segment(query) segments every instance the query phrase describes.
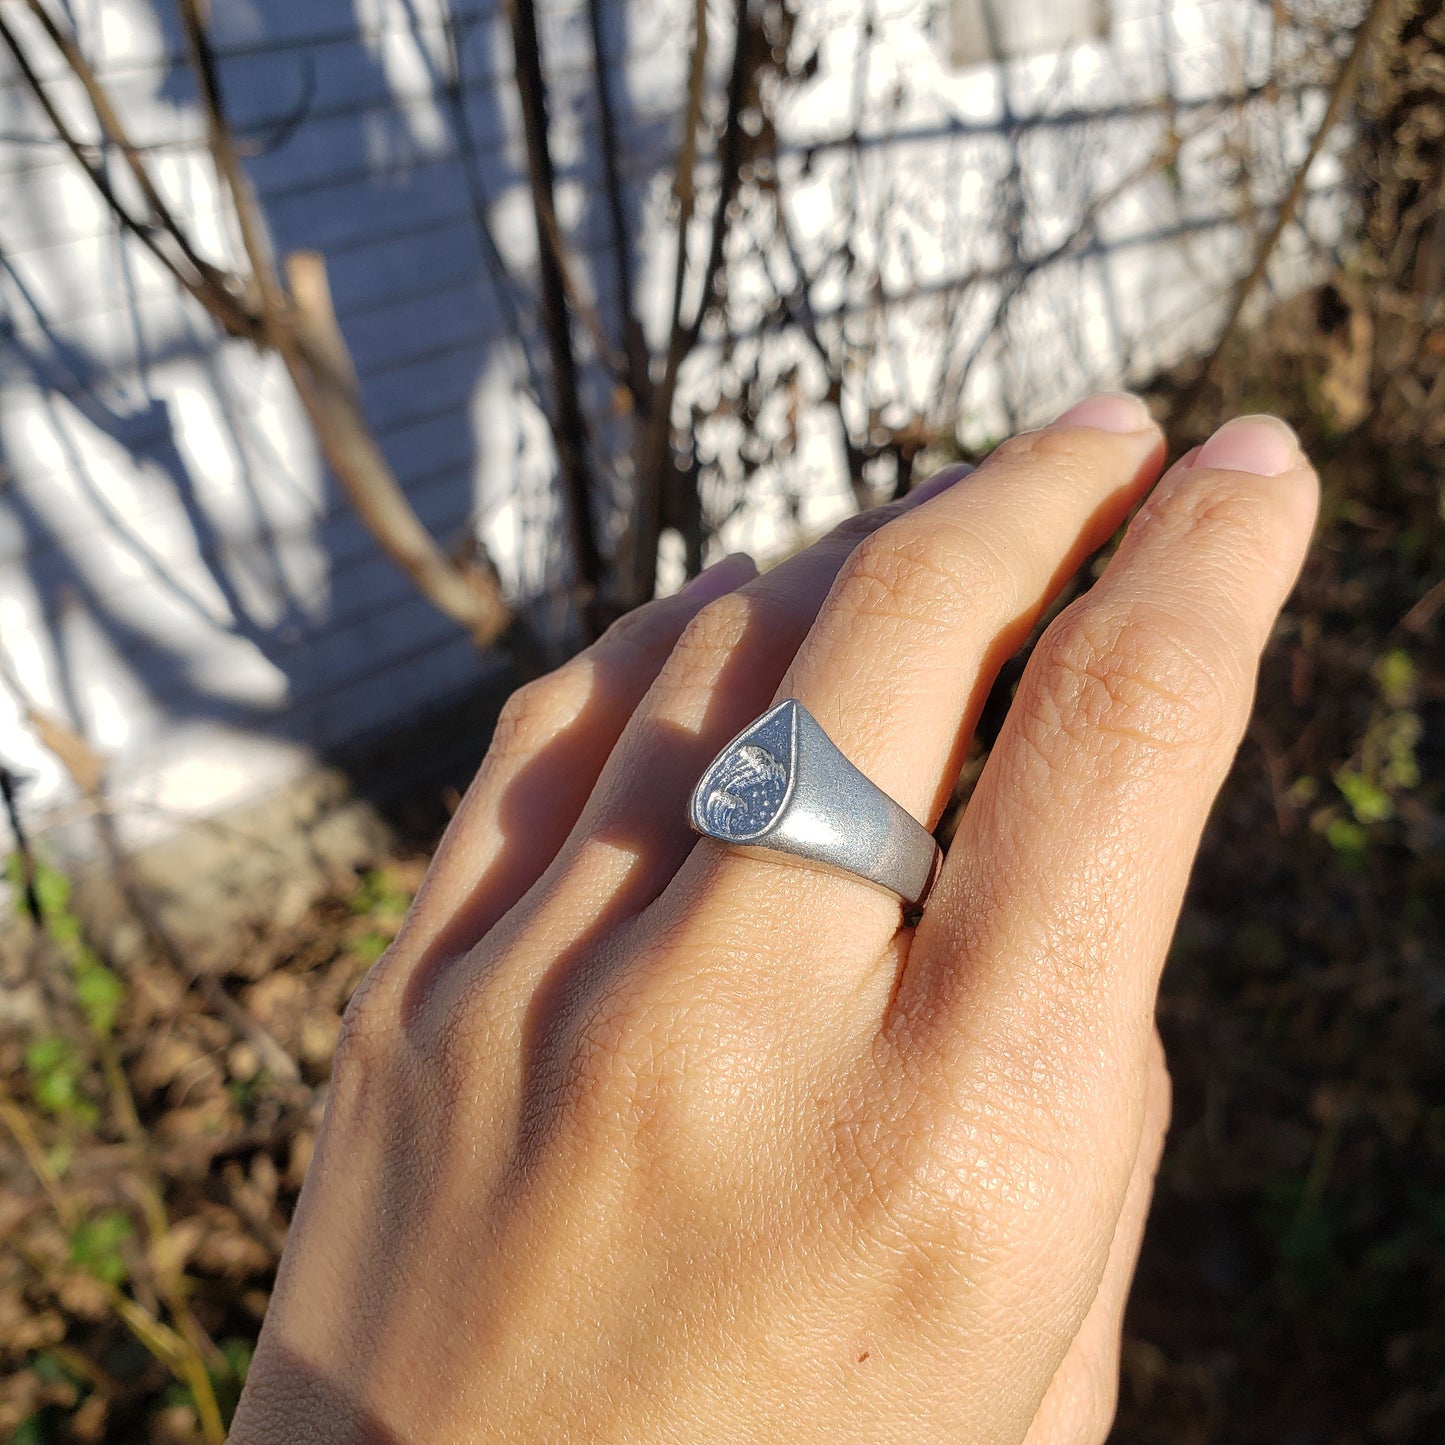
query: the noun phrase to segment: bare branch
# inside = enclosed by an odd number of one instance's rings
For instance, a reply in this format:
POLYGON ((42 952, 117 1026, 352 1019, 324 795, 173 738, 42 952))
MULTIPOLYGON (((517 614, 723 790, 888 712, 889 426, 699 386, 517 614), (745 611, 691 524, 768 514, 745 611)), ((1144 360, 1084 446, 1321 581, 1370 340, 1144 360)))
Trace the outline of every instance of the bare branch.
POLYGON ((523 325, 513 285, 490 222, 488 197, 476 164, 478 148, 466 105, 466 83, 463 71, 464 44, 458 34, 456 16, 449 9, 445 23, 450 65, 444 86, 451 109, 473 223, 488 273, 509 334, 514 339, 526 376, 518 379, 543 417, 550 421, 543 399, 544 390, 523 325))
POLYGON ((860 511, 873 503, 863 474, 869 454, 854 441, 842 409, 843 379, 841 366, 837 363, 821 337, 812 305, 810 285, 802 257, 788 217, 780 188, 773 191, 774 212, 778 231, 783 238, 794 272, 794 285, 786 290, 778 284, 766 252, 763 258, 776 292, 782 300, 790 319, 811 346, 824 370, 826 382, 824 401, 833 411, 838 423, 854 500, 860 511))
MULTIPOLYGON (((678 271, 674 287, 674 313, 663 371, 644 424, 639 430, 634 453, 636 497, 630 543, 629 600, 634 605, 650 598, 655 590, 658 543, 661 529, 664 479, 677 470, 671 448, 671 413, 681 366, 697 344, 706 317, 715 300, 742 163, 745 137, 740 123, 750 75, 753 35, 749 0, 735 0, 735 38, 725 117, 720 139, 718 193, 712 218, 710 245, 694 315, 685 323, 681 316, 687 236, 691 215, 695 137, 700 114, 706 40, 705 4, 698 0, 694 53, 690 73, 687 127, 678 162, 676 183, 680 210, 678 222, 678 271)), ((695 484, 698 469, 688 471, 695 484)))
POLYGON ((243 169, 224 108, 215 61, 198 0, 176 0, 189 54, 205 112, 209 145, 221 185, 230 194, 243 244, 259 292, 262 314, 268 330, 274 328, 286 306, 256 200, 243 169))
POLYGON ((635 407, 647 409, 651 396, 650 360, 643 326, 634 306, 631 245, 626 225, 620 167, 620 148, 606 67, 600 0, 588 0, 588 16, 594 55, 594 67, 598 99, 605 194, 612 233, 619 310, 630 384, 635 407))
POLYGON ((226 291, 239 285, 238 279, 207 261, 199 255, 155 185, 139 148, 133 144, 108 95, 74 38, 56 25, 41 0, 27 0, 30 9, 84 90, 102 133, 120 152, 132 174, 156 222, 173 240, 182 254, 202 279, 226 291))
POLYGON ((0 36, 12 55, 29 91, 44 111, 57 136, 74 157, 117 222, 143 244, 186 292, 193 297, 230 334, 255 340, 259 325, 257 317, 249 313, 225 284, 222 273, 208 265, 203 272, 191 273, 184 258, 194 251, 178 232, 137 219, 116 193, 102 164, 91 157, 91 148, 77 138, 54 105, 9 24, 0 15, 0 36), (182 252, 182 260, 170 255, 161 243, 162 237, 169 237, 182 252))
POLYGON ((260 210, 244 170, 225 111, 216 67, 198 0, 176 0, 206 118, 208 139, 220 183, 233 204, 252 276, 245 283, 202 259, 168 208, 99 79, 73 39, 55 26, 40 0, 26 2, 85 91, 104 137, 121 151, 156 222, 150 225, 135 217, 114 190, 104 166, 72 132, 50 98, 6 20, 0 15, 0 33, 25 81, 55 130, 120 224, 144 244, 188 294, 192 295, 227 332, 275 349, 281 355, 337 479, 379 544, 413 580, 422 594, 484 647, 495 641, 511 621, 495 573, 481 566, 465 572, 444 555, 416 516, 366 423, 351 361, 335 319, 320 257, 297 258, 296 275, 304 293, 295 306, 278 276, 260 210), (172 244, 180 255, 170 255, 162 241, 172 244))
POLYGON ((260 211, 236 149, 198 0, 177 0, 207 119, 208 136, 220 181, 231 197, 260 298, 266 341, 280 353, 336 479, 379 545, 436 608, 464 628, 482 648, 496 641, 511 620, 494 573, 480 568, 464 573, 443 553, 415 513, 366 421, 352 360, 336 320, 323 259, 316 253, 299 253, 286 259, 289 292, 276 272, 260 211))
POLYGON ((670 349, 681 332, 685 285, 687 276, 688 234, 695 208, 696 194, 695 176, 698 134, 702 119, 708 42, 706 0, 695 0, 693 48, 690 61, 686 108, 679 154, 674 167, 673 191, 678 210, 676 226, 676 251, 669 342, 670 349))
POLYGON ((1238 327, 1247 299, 1262 279, 1283 232, 1293 218, 1304 195, 1310 170, 1339 118, 1342 109, 1354 91, 1368 49, 1385 18, 1391 13, 1396 0, 1374 0, 1357 28, 1350 51, 1334 79, 1323 115, 1290 187, 1276 211, 1274 222, 1259 244, 1253 266, 1236 287, 1228 313, 1212 352, 1176 400, 1171 415, 1171 424, 1184 417, 1198 399, 1238 327))
POLYGON ((617 350, 602 323, 598 309, 587 297, 575 273, 569 251, 553 208, 551 195, 545 192, 540 194, 544 206, 538 216, 545 228, 545 241, 560 277, 566 302, 592 338, 599 359, 612 374, 615 380, 630 389, 631 385, 627 359, 617 350))
POLYGON ((663 523, 666 471, 670 462, 670 415, 679 368, 691 346, 683 313, 688 267, 688 238, 695 206, 695 169, 698 135, 702 119, 708 38, 706 0, 695 0, 693 40, 682 134, 673 174, 673 192, 677 208, 673 288, 667 345, 662 374, 655 390, 649 385, 646 401, 635 408, 636 424, 633 439, 633 522, 620 546, 620 570, 627 580, 619 605, 624 608, 648 600, 656 589, 656 552, 663 523))
POLYGON ((18 797, 18 777, 9 769, 0 763, 0 795, 15 842, 15 854, 19 861, 18 880, 29 916, 39 927, 43 921, 36 885, 37 870, 35 857, 19 812, 18 797))
POLYGON ((555 243, 555 179, 548 137, 545 86, 533 0, 507 0, 537 234, 542 298, 542 317, 552 359, 554 415, 552 429, 568 499, 574 561, 582 584, 595 596, 601 587, 603 566, 597 539, 585 417, 582 409, 567 306, 567 290, 555 243))
POLYGON ((480 647, 496 642, 511 619, 494 575, 488 569, 460 570, 442 551, 420 521, 379 448, 363 414, 353 365, 335 317, 323 258, 317 253, 292 253, 285 264, 293 304, 279 348, 335 476, 372 535, 433 605, 471 633, 480 647))
POLYGON ((733 203, 739 183, 746 137, 741 122, 748 82, 752 69, 751 59, 754 36, 749 13, 749 0, 735 0, 736 39, 728 89, 728 100, 719 153, 719 192, 712 220, 711 241, 696 313, 689 328, 684 355, 696 344, 706 316, 713 304, 723 262, 733 203))

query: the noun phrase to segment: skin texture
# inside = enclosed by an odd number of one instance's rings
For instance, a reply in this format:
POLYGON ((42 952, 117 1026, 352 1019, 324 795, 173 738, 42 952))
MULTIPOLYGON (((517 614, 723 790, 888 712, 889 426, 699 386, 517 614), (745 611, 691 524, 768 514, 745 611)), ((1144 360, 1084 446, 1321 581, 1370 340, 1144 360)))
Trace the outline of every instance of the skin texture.
POLYGON ((778 697, 798 696, 863 772, 930 825, 943 809, 991 680, 1065 579, 1117 528, 1159 475, 1164 441, 1133 399, 1106 394, 1003 446, 975 473, 948 472, 900 504, 864 515, 760 578, 745 557, 726 560, 682 595, 641 608, 580 657, 514 696, 397 943, 366 979, 347 1013, 323 1128, 232 1437, 236 1445, 270 1442, 1019 1442, 1072 1445, 1103 1440, 1113 1413, 1121 1318, 1168 1118, 1168 1079, 1152 1021, 1157 980, 1203 823, 1247 722, 1259 654, 1302 560, 1316 511, 1316 481, 1287 427, 1264 417, 1231 422, 1155 485, 1102 578, 1054 620, 1035 649, 919 926, 903 928, 898 903, 860 883, 695 840, 684 824, 687 793, 719 746, 778 697))

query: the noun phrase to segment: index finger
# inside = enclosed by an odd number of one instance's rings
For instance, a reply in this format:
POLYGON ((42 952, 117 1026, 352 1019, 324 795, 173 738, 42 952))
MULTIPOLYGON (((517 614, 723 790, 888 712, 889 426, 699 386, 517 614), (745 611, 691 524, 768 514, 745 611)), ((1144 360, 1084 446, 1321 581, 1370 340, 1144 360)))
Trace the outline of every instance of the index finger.
POLYGON ((1118 1123, 1136 1113, 1158 979, 1205 819, 1246 727, 1259 657, 1304 557, 1317 506, 1317 480, 1286 425, 1266 416, 1232 421, 1170 471, 1140 511, 1101 580, 1053 622, 1032 655, 1003 728, 973 794, 926 912, 895 1001, 892 1025, 927 1069, 953 1075, 952 1096, 986 1097, 990 1110, 1027 1110, 1028 1135, 1068 1168, 1084 1154, 1105 1188, 1124 1185, 1133 1142, 1118 1123))

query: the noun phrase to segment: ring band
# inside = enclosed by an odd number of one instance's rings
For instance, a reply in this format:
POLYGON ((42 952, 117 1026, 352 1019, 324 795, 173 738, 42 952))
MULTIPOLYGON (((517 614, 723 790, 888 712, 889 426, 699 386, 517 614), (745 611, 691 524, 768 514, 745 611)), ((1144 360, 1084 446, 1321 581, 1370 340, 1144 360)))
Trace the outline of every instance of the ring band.
POLYGON ((911 909, 921 907, 936 876, 943 856, 929 831, 848 761, 807 709, 793 698, 773 706, 726 745, 703 774, 690 799, 689 822, 695 831, 747 854, 785 855, 821 868, 857 877, 901 898, 911 909))

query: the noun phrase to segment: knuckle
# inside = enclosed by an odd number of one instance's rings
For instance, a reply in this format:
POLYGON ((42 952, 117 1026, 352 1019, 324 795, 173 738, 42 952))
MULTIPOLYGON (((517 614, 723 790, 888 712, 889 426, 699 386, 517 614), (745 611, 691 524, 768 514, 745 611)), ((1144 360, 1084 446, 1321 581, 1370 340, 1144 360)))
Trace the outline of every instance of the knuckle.
POLYGON ((1077 474, 1096 469, 1100 459, 1097 434, 1090 431, 1067 428, 1048 428, 1019 434, 1005 441, 994 451, 986 464, 993 467, 1034 471, 1045 468, 1054 473, 1077 474))
POLYGON ((543 745, 573 721, 585 701, 590 686, 587 667, 579 657, 550 673, 526 683, 511 693, 503 705, 493 732, 489 754, 502 755, 533 750, 543 745))
POLYGON ((1249 552, 1273 550, 1278 544, 1282 520, 1286 515, 1286 494, 1262 486, 1239 472, 1221 471, 1188 478, 1150 499, 1133 523, 1135 529, 1166 530, 1175 535, 1189 535, 1191 546, 1212 542, 1237 555, 1241 548, 1249 552))
POLYGON ((748 1112, 757 1107, 762 1092, 747 1085, 770 1050, 760 1047, 755 1024, 742 1022, 743 1010, 717 996, 703 998, 689 984, 649 976, 644 960, 641 978, 626 969, 613 986, 603 988, 550 1042, 557 1062, 549 1090, 551 1122, 574 1142, 593 1149, 601 1141, 610 1153, 657 1177, 695 1176, 715 1182, 731 1173, 741 1157, 732 1145, 746 1134, 748 1112))
POLYGON ((718 670, 739 646, 753 621, 754 609, 749 599, 735 594, 729 594, 706 605, 687 623, 660 677, 663 689, 687 692, 712 682, 718 670))
POLYGON ((895 523, 874 532, 858 544, 840 573, 828 606, 847 616, 881 616, 933 630, 950 618, 963 592, 957 574, 948 566, 947 551, 937 538, 915 528, 895 523))
POLYGON ((596 642, 605 643, 611 640, 627 639, 641 632, 647 632, 675 606, 679 593, 671 597, 652 599, 633 607, 617 616, 606 628, 596 642))
POLYGON ((683 632, 680 645, 706 652, 722 651, 731 652, 741 639, 752 620, 754 608, 748 598, 737 594, 728 594, 707 604, 689 622, 683 632))
POLYGON ((1199 632, 1156 608, 1104 607, 1086 601, 1062 614, 1037 645, 1031 678, 1020 698, 1022 724, 1034 745, 1049 751, 1058 737, 1070 744, 1105 745, 1128 752, 1132 763, 1145 755, 1199 754, 1219 748, 1242 724, 1242 708, 1231 667, 1199 632))
POLYGON ((683 600, 679 594, 670 597, 652 600, 634 608, 615 619, 593 646, 583 656, 590 654, 606 657, 609 661, 634 658, 655 665, 660 655, 672 647, 682 629, 683 600))

